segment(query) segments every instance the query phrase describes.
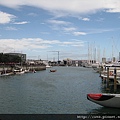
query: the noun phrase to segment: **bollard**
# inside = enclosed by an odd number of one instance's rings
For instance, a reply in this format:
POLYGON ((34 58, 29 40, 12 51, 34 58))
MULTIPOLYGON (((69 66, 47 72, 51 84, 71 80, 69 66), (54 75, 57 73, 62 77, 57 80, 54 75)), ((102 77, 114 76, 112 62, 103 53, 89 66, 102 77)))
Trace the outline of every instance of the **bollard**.
POLYGON ((100 72, 100 76, 101 78, 101 74, 103 70, 103 66, 101 66, 99 72, 100 72))
POLYGON ((109 90, 109 67, 107 67, 107 90, 109 90))
POLYGON ((117 90, 117 83, 116 79, 117 73, 116 68, 114 68, 114 92, 118 91, 117 90))

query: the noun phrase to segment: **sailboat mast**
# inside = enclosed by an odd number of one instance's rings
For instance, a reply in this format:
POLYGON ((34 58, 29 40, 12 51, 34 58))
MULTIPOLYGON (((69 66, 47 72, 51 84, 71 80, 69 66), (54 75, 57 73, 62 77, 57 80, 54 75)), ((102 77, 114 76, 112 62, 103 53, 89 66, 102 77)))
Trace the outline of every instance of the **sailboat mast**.
POLYGON ((89 41, 88 43, 88 64, 90 64, 90 56, 89 53, 90 55, 89 45, 89 41))

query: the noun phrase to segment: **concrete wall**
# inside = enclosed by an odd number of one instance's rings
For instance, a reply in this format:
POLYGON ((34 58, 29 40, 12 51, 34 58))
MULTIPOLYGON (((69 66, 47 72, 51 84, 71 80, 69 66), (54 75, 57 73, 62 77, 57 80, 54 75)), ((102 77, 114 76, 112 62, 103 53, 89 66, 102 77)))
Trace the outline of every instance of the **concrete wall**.
MULTIPOLYGON (((39 71, 44 70, 46 70, 46 66, 36 65, 38 66, 22 66, 22 69, 25 69, 23 70, 27 69, 39 71)), ((0 66, 0 71, 7 70, 11 70, 16 69, 9 66, 0 66)))

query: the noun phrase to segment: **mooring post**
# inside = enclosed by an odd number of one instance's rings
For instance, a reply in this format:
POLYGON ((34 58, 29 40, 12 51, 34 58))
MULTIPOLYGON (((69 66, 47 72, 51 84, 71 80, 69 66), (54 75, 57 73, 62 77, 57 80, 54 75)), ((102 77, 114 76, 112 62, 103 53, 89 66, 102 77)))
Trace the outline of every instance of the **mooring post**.
POLYGON ((107 67, 107 89, 109 89, 109 67, 107 67))
POLYGON ((99 69, 100 76, 101 78, 101 74, 103 70, 103 66, 102 65, 99 69))
POLYGON ((116 79, 117 73, 116 68, 114 68, 114 92, 118 91, 117 90, 117 83, 116 79))

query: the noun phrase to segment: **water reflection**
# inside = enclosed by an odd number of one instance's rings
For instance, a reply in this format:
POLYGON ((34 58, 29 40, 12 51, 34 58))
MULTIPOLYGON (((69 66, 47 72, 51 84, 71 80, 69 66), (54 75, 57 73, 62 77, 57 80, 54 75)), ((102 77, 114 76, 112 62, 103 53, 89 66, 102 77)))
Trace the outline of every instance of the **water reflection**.
POLYGON ((119 114, 120 112, 118 108, 114 108, 104 107, 100 106, 100 107, 96 109, 92 109, 88 114, 119 114))

